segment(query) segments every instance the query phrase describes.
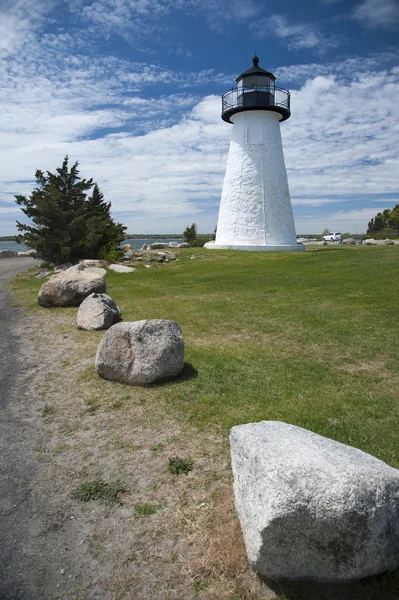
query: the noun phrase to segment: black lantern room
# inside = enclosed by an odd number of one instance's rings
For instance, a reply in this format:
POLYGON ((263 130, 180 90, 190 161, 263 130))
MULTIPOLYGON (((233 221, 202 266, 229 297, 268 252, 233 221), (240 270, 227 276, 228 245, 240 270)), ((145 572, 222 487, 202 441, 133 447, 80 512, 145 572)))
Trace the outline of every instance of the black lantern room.
POLYGON ((256 55, 253 59, 253 66, 242 74, 236 79, 237 87, 233 88, 222 96, 222 119, 227 122, 232 123, 231 116, 239 112, 251 110, 258 110, 278 112, 282 117, 282 121, 290 118, 290 95, 289 91, 278 87, 275 84, 276 77, 270 72, 259 67, 259 59, 256 55))

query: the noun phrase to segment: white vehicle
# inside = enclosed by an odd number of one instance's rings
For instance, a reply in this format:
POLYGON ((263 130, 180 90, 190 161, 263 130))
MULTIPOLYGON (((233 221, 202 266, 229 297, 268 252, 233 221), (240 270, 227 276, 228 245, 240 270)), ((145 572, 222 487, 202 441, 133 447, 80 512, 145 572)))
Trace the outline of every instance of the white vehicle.
POLYGON ((331 233, 322 237, 323 241, 327 241, 325 242, 332 241, 340 241, 342 236, 342 234, 338 232, 334 232, 336 233, 331 233))

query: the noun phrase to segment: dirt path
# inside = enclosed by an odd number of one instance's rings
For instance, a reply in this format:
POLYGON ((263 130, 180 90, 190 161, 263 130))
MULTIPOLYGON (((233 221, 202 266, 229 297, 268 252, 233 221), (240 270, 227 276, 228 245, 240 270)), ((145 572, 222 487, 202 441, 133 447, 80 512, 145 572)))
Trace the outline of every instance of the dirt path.
MULTIPOLYGON (((5 284, 10 277, 33 266, 33 260, 13 258, 0 260, 0 282, 1 406, 0 437, 1 464, 0 471, 0 600, 34 600, 65 597, 63 593, 87 582, 86 572, 93 569, 92 561, 75 555, 73 546, 76 539, 85 533, 73 520, 73 516, 59 508, 58 499, 59 489, 49 481, 48 467, 40 459, 39 449, 45 442, 47 434, 38 407, 37 380, 43 368, 48 368, 49 357, 43 358, 44 347, 39 348, 32 344, 32 333, 33 319, 29 320, 21 309, 12 308, 5 284)), ((93 583, 91 598, 104 598, 102 593, 96 594, 96 587, 93 583)))
POLYGON ((27 532, 26 523, 32 516, 32 504, 31 487, 38 465, 33 456, 33 447, 36 434, 29 425, 28 421, 15 413, 12 401, 18 397, 20 386, 27 373, 26 367, 21 359, 21 339, 17 332, 17 324, 22 312, 10 307, 10 299, 5 287, 6 281, 18 272, 26 270, 35 263, 32 259, 20 258, 0 259, 0 346, 1 350, 0 373, 1 386, 0 395, 1 418, 0 423, 0 450, 1 454, 0 475, 0 598, 15 599, 28 598, 26 576, 22 573, 28 573, 35 568, 30 557, 26 553, 27 532))

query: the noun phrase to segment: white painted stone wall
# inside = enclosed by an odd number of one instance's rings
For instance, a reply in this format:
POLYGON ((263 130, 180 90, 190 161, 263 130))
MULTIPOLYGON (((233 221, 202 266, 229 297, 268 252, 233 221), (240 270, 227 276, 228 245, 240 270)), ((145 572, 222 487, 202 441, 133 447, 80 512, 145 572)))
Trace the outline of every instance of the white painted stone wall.
POLYGON ((254 110, 238 113, 232 117, 233 130, 222 194, 215 244, 208 247, 237 247, 237 249, 253 250, 282 249, 297 250, 305 248, 297 244, 294 222, 283 153, 279 121, 281 116, 274 112, 254 110))

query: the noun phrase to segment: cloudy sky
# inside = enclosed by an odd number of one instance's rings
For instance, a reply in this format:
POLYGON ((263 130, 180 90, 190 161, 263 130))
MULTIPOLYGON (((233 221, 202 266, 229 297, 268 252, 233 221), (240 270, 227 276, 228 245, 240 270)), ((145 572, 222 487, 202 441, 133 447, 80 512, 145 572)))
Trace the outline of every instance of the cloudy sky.
POLYGON ((28 194, 33 189, 35 169, 54 171, 68 154, 71 162, 79 161, 81 176, 96 180, 108 201, 112 202, 113 217, 127 226, 130 233, 179 232, 194 221, 201 232, 213 231, 216 221, 232 126, 220 120, 221 94, 234 86, 236 76, 251 66, 255 49, 262 66, 277 75, 277 84, 292 91, 292 118, 280 124, 297 233, 317 233, 325 229, 362 233, 366 230, 368 221, 376 212, 399 203, 399 0, 147 0, 0 0, 0 235, 15 234, 15 219, 22 215, 14 200, 14 194, 28 194))

